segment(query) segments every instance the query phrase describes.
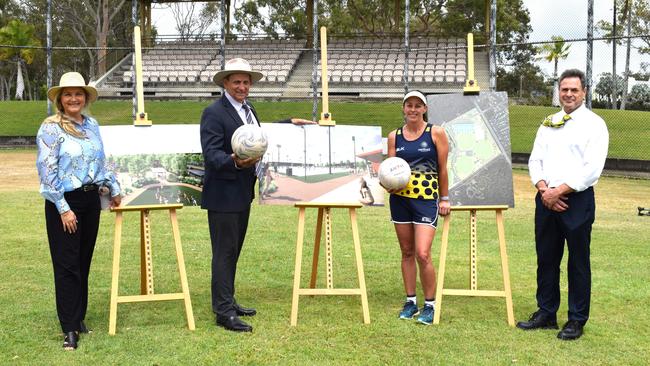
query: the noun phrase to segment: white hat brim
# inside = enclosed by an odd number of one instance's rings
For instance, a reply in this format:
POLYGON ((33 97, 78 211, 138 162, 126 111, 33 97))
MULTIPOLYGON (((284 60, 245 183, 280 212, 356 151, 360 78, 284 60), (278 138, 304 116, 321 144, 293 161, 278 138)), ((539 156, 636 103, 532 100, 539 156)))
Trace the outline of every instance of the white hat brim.
POLYGON ((223 70, 218 72, 217 72, 213 78, 213 81, 219 86, 223 87, 223 79, 232 74, 249 74, 252 82, 256 82, 262 79, 265 76, 260 72, 248 70, 223 70))
POLYGON ((90 103, 95 101, 97 99, 98 93, 94 87, 85 85, 73 86, 55 86, 48 89, 47 94, 49 100, 55 103, 55 99, 61 89, 68 88, 74 88, 76 87, 84 89, 88 95, 88 99, 85 103, 90 103))
POLYGON ((409 91, 403 98, 403 103, 405 103, 407 99, 412 98, 410 97, 415 97, 422 101, 426 107, 427 106, 428 106, 426 95, 419 91, 409 91))

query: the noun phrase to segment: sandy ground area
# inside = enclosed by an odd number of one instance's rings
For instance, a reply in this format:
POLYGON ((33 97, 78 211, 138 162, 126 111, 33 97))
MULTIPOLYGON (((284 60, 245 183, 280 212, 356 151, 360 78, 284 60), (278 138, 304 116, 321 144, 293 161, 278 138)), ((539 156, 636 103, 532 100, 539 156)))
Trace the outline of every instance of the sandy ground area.
POLYGON ((39 182, 35 164, 36 158, 36 150, 12 150, 6 151, 0 150, 0 191, 10 191, 18 189, 23 190, 31 190, 38 191, 39 186, 39 182))

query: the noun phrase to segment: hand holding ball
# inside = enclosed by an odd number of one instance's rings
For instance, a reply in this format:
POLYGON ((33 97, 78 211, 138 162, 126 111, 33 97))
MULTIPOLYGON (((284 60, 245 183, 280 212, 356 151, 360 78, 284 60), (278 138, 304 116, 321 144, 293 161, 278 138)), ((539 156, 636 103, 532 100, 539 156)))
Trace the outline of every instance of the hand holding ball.
POLYGON ((234 154, 240 159, 247 159, 251 158, 256 159, 262 157, 266 151, 268 146, 268 140, 266 135, 261 127, 251 124, 247 124, 241 126, 235 130, 231 139, 231 144, 234 154))
POLYGON ((378 174, 380 182, 385 189, 390 190, 400 190, 406 187, 410 179, 411 171, 409 164, 401 158, 397 157, 390 157, 383 161, 380 166, 378 174))

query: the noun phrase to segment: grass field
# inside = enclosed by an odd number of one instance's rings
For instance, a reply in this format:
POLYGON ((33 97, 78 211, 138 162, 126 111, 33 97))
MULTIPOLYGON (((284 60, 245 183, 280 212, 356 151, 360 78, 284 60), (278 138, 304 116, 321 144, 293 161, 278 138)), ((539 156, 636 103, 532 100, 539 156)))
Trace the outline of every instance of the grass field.
MULTIPOLYGON (((82 338, 78 351, 63 352, 54 302, 52 270, 44 224, 43 207, 34 166, 34 150, 0 151, 0 228, 2 247, 0 254, 0 364, 79 365, 127 364, 131 365, 278 364, 335 364, 530 365, 647 365, 650 319, 647 307, 650 273, 648 244, 650 217, 636 217, 636 206, 650 206, 650 181, 603 177, 596 188, 597 212, 591 248, 593 279, 591 318, 580 341, 566 342, 556 339, 556 330, 524 332, 507 326, 504 300, 493 298, 446 297, 440 325, 427 327, 396 319, 404 297, 399 267, 400 255, 387 207, 359 209, 359 225, 372 324, 364 326, 358 297, 301 297, 298 327, 289 327, 297 215, 295 207, 254 205, 247 239, 239 265, 236 296, 242 304, 258 308, 258 315, 250 320, 255 329, 253 334, 235 334, 216 328, 210 306, 210 249, 206 212, 191 206, 179 210, 179 220, 197 330, 188 332, 181 302, 126 304, 118 306, 117 336, 107 335, 112 255, 113 215, 104 211, 90 279, 91 285, 87 322, 96 332, 82 338)), ((506 232, 515 316, 519 321, 535 310, 535 259, 533 237, 533 191, 525 171, 514 170, 515 208, 505 212, 506 232)), ((157 293, 180 291, 167 217, 155 212, 152 221, 155 286, 157 293)), ((479 289, 502 289, 496 231, 489 214, 479 214, 478 281, 479 289)), ((334 283, 338 288, 357 286, 349 227, 343 211, 334 211, 333 237, 334 283)), ((453 217, 446 283, 450 288, 468 287, 468 261, 467 218, 459 213, 453 217)), ((120 294, 136 294, 139 290, 139 217, 127 213, 124 234, 120 294)), ((558 317, 562 323, 566 320, 566 272, 562 270, 562 304, 558 317)), ((315 212, 309 212, 306 238, 313 238, 315 212)), ((437 268, 440 236, 434 240, 433 259, 437 268)), ((311 253, 307 244, 302 263, 310 263, 311 253)), ((302 275, 304 287, 310 270, 304 264, 302 275)), ((324 283, 321 271, 318 283, 324 283)))
MULTIPOLYGON (((650 127, 650 112, 605 110, 594 110, 607 121, 610 134, 609 157, 647 160, 650 159, 650 127)), ((400 105, 393 102, 345 102, 331 101, 330 110, 337 123, 345 124, 381 126, 384 135, 401 124, 402 119, 400 105)), ((34 136, 46 113, 45 102, 27 102, 5 101, 0 103, 0 136, 34 136)), ((509 108, 512 152, 530 153, 537 128, 546 116, 557 111, 557 108, 513 105, 509 108)), ((155 124, 186 123, 199 123, 202 110, 211 102, 183 101, 147 101, 146 106, 149 117, 155 124)), ((254 104, 265 122, 283 119, 289 116, 311 118, 312 102, 283 102, 259 101, 254 104)), ((131 101, 100 101, 92 105, 91 112, 102 125, 132 124, 131 114, 132 108, 131 101)))

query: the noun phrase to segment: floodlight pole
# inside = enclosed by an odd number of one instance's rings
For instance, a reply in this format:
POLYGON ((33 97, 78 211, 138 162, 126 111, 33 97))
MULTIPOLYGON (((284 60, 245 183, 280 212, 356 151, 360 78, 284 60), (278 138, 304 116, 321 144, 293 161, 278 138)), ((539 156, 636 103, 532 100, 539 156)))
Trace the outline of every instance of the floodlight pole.
POLYGON ((332 173, 332 158, 331 139, 331 126, 328 126, 328 169, 330 176, 332 173))
POLYGON ((356 141, 355 136, 352 136, 353 147, 353 151, 354 169, 354 174, 358 173, 357 172, 356 154, 356 141))

